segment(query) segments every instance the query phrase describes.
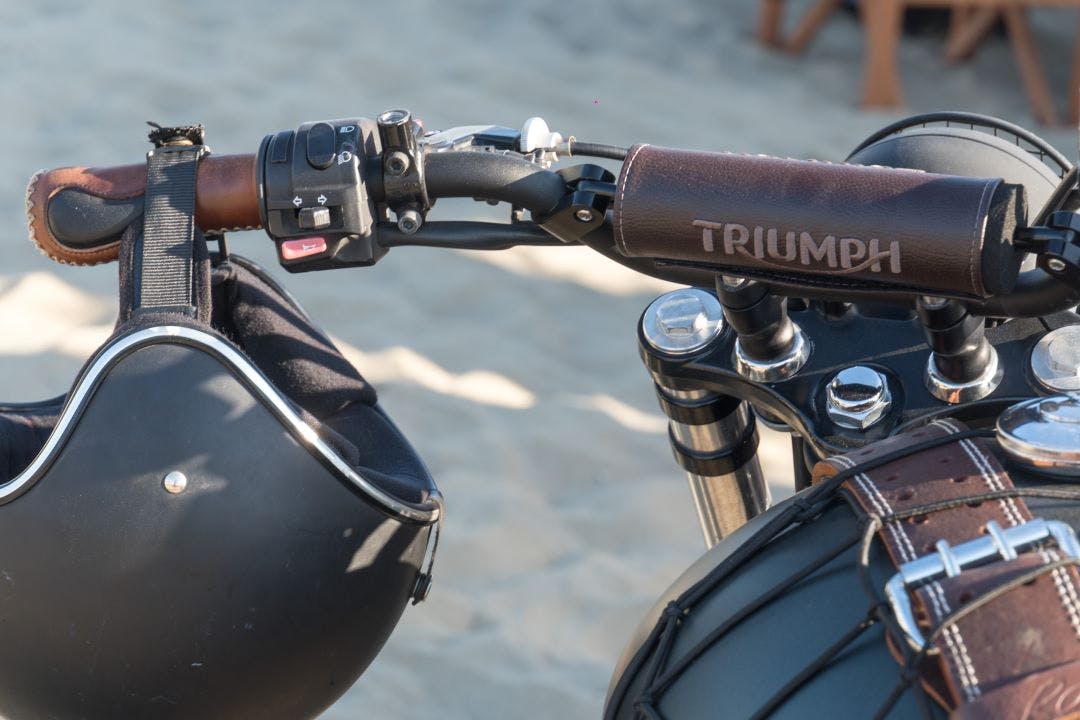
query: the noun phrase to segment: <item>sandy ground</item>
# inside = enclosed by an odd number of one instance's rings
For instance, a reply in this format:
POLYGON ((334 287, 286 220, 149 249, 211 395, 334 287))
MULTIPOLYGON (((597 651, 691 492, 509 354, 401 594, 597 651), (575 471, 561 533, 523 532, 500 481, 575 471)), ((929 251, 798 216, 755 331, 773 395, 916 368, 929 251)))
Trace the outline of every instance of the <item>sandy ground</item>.
MULTIPOLYGON (((0 127, 6 142, 0 184, 0 219, 10 241, 0 281, 0 340, 6 400, 36 399, 61 393, 113 322, 115 268, 77 269, 53 266, 26 243, 22 208, 24 181, 38 167, 139 162, 145 150, 143 121, 203 121, 218 152, 252 152, 264 133, 312 119, 375 114, 391 106, 409 106, 433 128, 487 121, 515 126, 533 114, 582 139, 624 144, 638 142, 837 159, 870 132, 905 113, 857 113, 861 36, 852 21, 838 16, 804 58, 791 58, 761 50, 753 41, 756 2, 697 0, 601 2, 322 2, 145 2, 137 6, 115 0, 80 4, 52 1, 0 5, 0 127)), ((634 325, 644 305, 666 287, 578 249, 519 250, 495 256, 400 248, 374 269, 287 278, 287 284, 379 387, 384 404, 427 459, 449 502, 449 513, 432 597, 409 611, 374 666, 324 717, 583 718, 597 716, 614 662, 633 626, 658 594, 703 549, 683 477, 671 461, 661 417, 636 352, 634 325)), ((909 110, 967 109, 1033 125, 1007 45, 993 40, 970 65, 943 71, 938 40, 907 41, 902 52, 909 110)), ((1046 10, 1035 18, 1055 89, 1064 94, 1075 12, 1046 10)), ((764 457, 778 495, 789 491, 785 437, 771 436, 764 457)), ((262 233, 236 235, 233 247, 268 264, 275 262, 262 233)), ((438 217, 475 217, 501 211, 443 202, 438 217)), ((1075 133, 1057 129, 1043 134, 1075 156, 1075 133)))

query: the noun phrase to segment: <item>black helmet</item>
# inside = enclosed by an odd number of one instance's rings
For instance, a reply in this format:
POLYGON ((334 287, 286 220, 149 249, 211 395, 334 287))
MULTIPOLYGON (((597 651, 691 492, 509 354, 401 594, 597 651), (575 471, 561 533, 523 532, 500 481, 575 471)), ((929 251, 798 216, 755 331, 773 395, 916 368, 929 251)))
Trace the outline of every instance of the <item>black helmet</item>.
POLYGON ((121 242, 121 314, 117 329, 82 369, 68 395, 52 401, 0 407, 0 434, 7 460, 0 501, 0 716, 14 718, 295 718, 316 716, 349 687, 384 644, 411 596, 422 597, 431 575, 421 572, 432 532, 441 515, 441 498, 423 463, 376 402, 376 393, 289 296, 255 264, 235 256, 209 258, 205 241, 193 227, 173 184, 156 182, 193 168, 201 147, 156 150, 151 154, 145 226, 128 228, 121 242))

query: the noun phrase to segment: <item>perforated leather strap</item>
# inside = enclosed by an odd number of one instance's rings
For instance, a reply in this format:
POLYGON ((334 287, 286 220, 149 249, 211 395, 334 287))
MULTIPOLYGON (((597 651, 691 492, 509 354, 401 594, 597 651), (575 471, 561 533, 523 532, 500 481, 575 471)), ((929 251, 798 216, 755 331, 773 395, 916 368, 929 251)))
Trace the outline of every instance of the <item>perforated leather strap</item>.
MULTIPOLYGON (((1047 568, 1036 580, 1003 593, 940 630, 934 642, 939 653, 922 666, 923 687, 958 718, 1011 717, 1035 720, 1073 716, 1080 712, 1080 576, 1073 565, 1049 568, 1063 558, 1052 541, 1010 560, 1001 560, 910 589, 913 607, 928 638, 946 616, 1020 576, 1047 568)), ((939 539, 955 546, 985 535, 987 522, 994 521, 1006 530, 1033 519, 1021 497, 977 500, 980 495, 1014 489, 1007 474, 980 440, 969 438, 913 454, 851 478, 842 485, 863 512, 882 521, 879 535, 896 567, 934 552, 939 539)), ((966 430, 955 420, 939 420, 925 427, 819 463, 814 470, 815 482, 871 459, 933 438, 966 430)))
POLYGON ((135 311, 173 311, 194 314, 193 291, 193 245, 195 229, 194 220, 197 164, 205 151, 204 145, 170 146, 157 148, 147 154, 147 177, 142 241, 139 254, 135 300, 135 311))

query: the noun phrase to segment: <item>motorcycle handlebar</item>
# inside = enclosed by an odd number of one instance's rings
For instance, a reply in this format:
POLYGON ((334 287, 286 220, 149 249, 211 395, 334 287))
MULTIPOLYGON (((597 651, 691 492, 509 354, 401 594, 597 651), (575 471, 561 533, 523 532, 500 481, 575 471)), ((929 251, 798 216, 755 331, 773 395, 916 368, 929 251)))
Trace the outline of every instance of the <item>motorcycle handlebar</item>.
MULTIPOLYGON (((146 174, 145 164, 109 167, 66 167, 35 173, 27 188, 27 213, 31 238, 49 258, 65 264, 94 265, 117 259, 121 232, 141 215, 146 174)), ((481 197, 505 201, 539 214, 551 210, 565 194, 565 183, 559 175, 515 156, 456 152, 430 154, 425 158, 426 184, 431 197, 481 197)), ((197 174, 196 224, 205 233, 263 228, 256 155, 238 155, 208 156, 199 163, 197 174)))
POLYGON ((425 156, 424 167, 427 190, 432 198, 470 197, 500 200, 541 215, 551 211, 566 194, 566 183, 559 174, 544 169, 533 163, 514 156, 469 152, 432 153, 425 156))
MULTIPOLYGON (((974 312, 987 314, 1000 305, 1019 315, 1042 314, 1059 308, 1041 307, 1061 294, 1062 283, 1037 270, 1018 276, 1019 256, 1012 244, 1012 233, 1024 219, 1023 189, 997 180, 982 180, 884 168, 790 160, 761 156, 703 153, 639 146, 627 157, 615 191, 611 221, 592 229, 582 242, 629 266, 660 277, 684 271, 754 276, 788 294, 801 287, 811 296, 833 293, 941 294, 968 298, 974 312)), ((27 207, 31 236, 47 256, 66 264, 91 265, 116 259, 121 231, 141 215, 145 165, 99 168, 63 168, 36 173, 28 186, 27 207)), ((567 178, 511 153, 450 151, 423 154, 423 186, 430 197, 471 197, 509 202, 542 218, 567 204, 567 178)), ((269 161, 261 155, 207 155, 198 169, 196 221, 203 233, 275 226, 269 208, 280 218, 292 214, 292 206, 271 197, 269 161)), ((352 177, 366 186, 364 200, 375 204, 384 202, 384 158, 371 151, 352 177)), ((375 216, 379 228, 393 240, 384 245, 408 244, 409 238, 375 216)), ((507 247, 492 235, 476 247, 507 247)), ((539 232, 520 233, 525 243, 537 244, 539 232)), ((438 244, 417 235, 415 244, 438 244)), ((273 142, 268 139, 262 150, 273 153, 273 142)))

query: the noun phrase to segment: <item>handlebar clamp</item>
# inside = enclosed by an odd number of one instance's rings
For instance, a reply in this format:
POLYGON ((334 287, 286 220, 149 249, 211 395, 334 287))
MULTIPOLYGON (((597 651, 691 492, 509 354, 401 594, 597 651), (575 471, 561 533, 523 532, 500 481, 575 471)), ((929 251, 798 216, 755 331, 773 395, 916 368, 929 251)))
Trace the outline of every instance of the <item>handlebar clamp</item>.
POLYGON ((383 193, 387 207, 397 215, 399 229, 410 235, 418 230, 432 204, 426 187, 423 158, 419 148, 418 135, 423 132, 421 124, 413 120, 409 111, 401 109, 393 109, 380 114, 377 119, 378 130, 382 148, 382 163, 383 193))
POLYGON ((1042 241, 1038 253, 1038 267, 1055 277, 1075 287, 1080 287, 1080 214, 1067 211, 1053 212, 1048 221, 1046 229, 1036 228, 1032 234, 1042 241), (1044 231, 1040 236, 1039 229, 1044 231))
POLYGON ((565 182, 568 190, 555 207, 540 217, 534 215, 533 220, 549 234, 568 244, 576 244, 586 235, 602 225, 615 193, 615 176, 603 167, 592 164, 584 164, 557 171, 565 182))

